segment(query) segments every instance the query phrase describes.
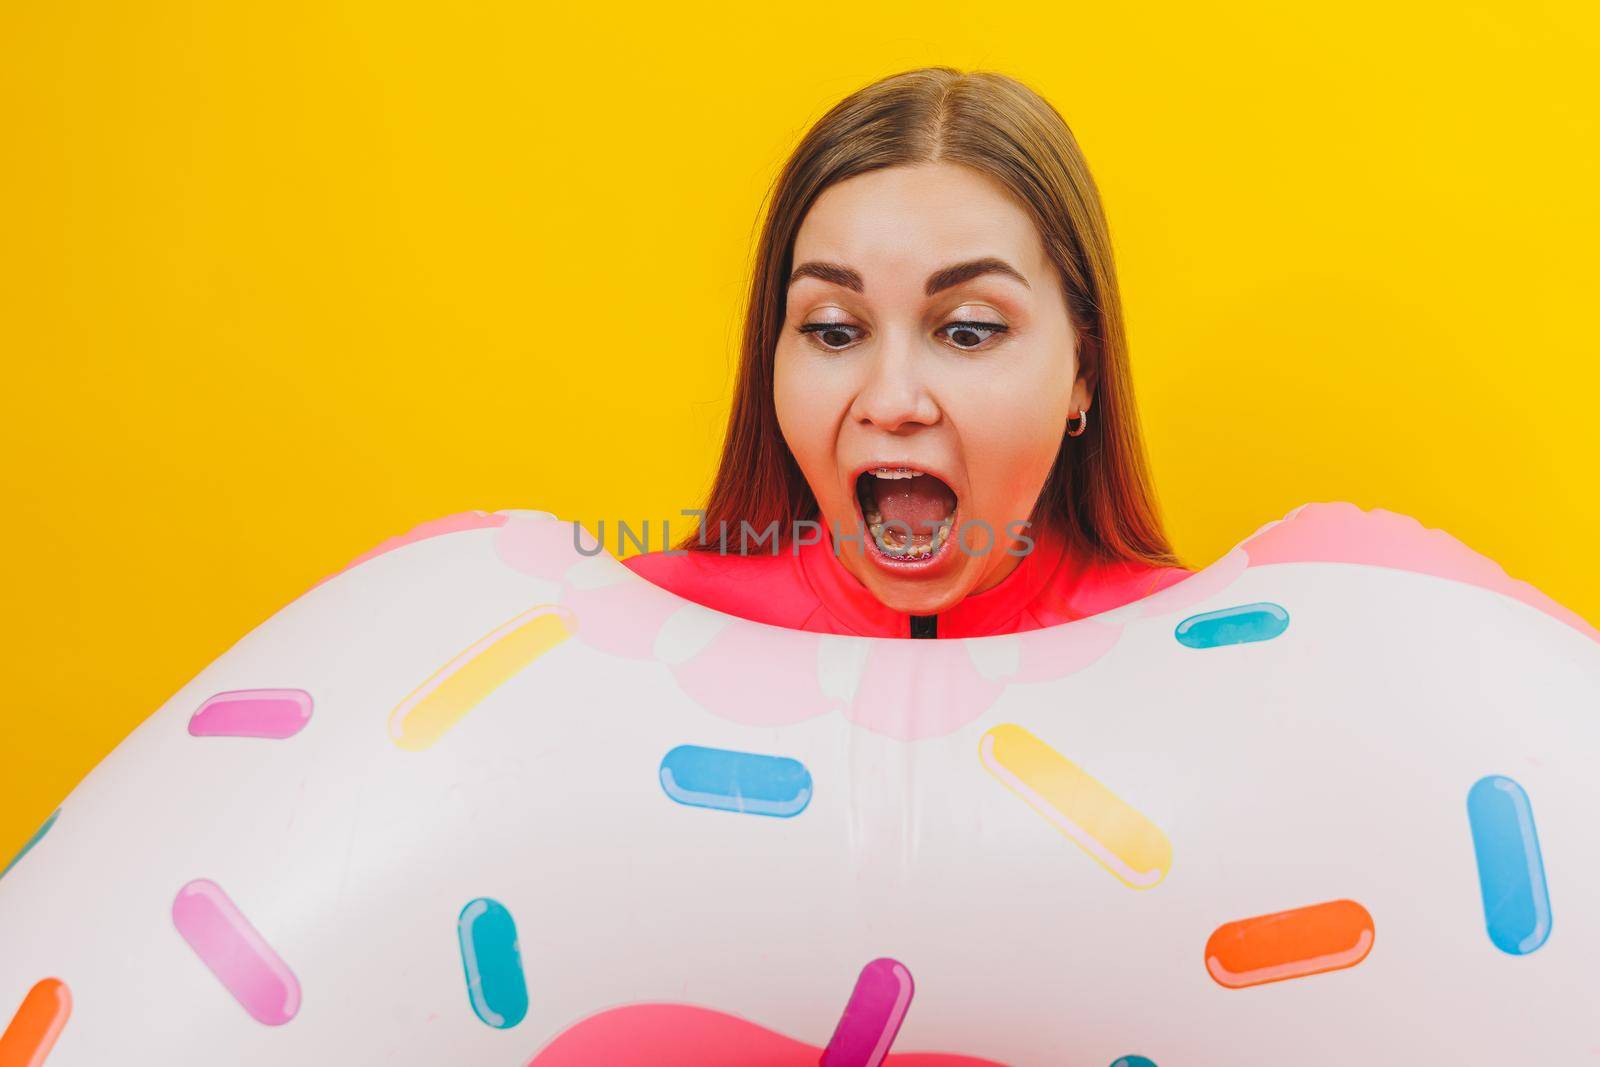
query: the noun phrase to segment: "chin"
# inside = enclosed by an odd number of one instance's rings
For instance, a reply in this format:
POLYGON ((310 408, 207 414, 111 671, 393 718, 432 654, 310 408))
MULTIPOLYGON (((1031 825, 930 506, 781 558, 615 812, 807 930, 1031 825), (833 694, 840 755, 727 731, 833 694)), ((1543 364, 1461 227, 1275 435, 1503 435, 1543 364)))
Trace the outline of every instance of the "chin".
POLYGON ((966 590, 954 589, 939 595, 929 596, 926 590, 901 590, 895 587, 910 582, 894 582, 889 588, 869 587, 881 603, 892 610, 917 615, 936 615, 950 610, 964 598, 966 590))

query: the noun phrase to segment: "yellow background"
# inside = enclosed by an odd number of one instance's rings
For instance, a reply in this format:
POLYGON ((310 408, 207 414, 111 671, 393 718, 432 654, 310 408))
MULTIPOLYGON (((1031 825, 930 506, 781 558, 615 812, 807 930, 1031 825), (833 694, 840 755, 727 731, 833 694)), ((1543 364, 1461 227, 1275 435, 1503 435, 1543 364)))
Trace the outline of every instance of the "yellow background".
POLYGON ((0 12, 0 234, 0 491, 7 605, 0 622, 6 684, 0 715, 0 862, 7 858, 91 766, 166 698, 249 629, 354 555, 420 521, 470 508, 536 507, 578 520, 667 518, 702 500, 724 423, 753 224, 762 194, 802 130, 840 97, 882 74, 932 63, 1003 70, 1037 86, 1073 125, 1103 189, 1120 265, 1149 444, 1176 547, 1197 566, 1299 503, 1333 498, 1405 512, 1455 535, 1591 619, 1600 622, 1596 321, 1598 29, 1591 5, 1574 3, 1239 5, 817 3, 617 14, 601 6, 318 3, 6 4, 0 12))

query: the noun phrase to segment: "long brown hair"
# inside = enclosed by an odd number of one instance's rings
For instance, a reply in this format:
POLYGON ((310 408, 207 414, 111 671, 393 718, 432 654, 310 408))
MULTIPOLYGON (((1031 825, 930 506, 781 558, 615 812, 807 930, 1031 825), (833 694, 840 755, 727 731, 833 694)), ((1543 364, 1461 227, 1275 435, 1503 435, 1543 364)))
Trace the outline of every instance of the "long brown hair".
POLYGON ((798 521, 819 519, 816 499, 782 436, 774 401, 774 359, 785 315, 787 285, 796 235, 807 212, 821 192, 835 183, 878 168, 943 161, 966 165, 999 181, 1028 211, 1061 278, 1078 343, 1081 373, 1094 374, 1095 390, 1088 430, 1077 438, 1064 437, 1031 519, 1038 526, 1054 529, 1094 557, 1174 566, 1178 562, 1162 527, 1138 425, 1119 293, 1107 225, 1095 183, 1068 125, 1049 103, 1024 84, 998 73, 935 66, 903 72, 862 88, 838 103, 806 133, 773 185, 756 252, 734 400, 720 463, 699 528, 676 547, 715 550, 723 541, 715 531, 730 530, 729 544, 737 543, 742 521, 758 535, 776 520, 781 541, 788 541, 798 521))

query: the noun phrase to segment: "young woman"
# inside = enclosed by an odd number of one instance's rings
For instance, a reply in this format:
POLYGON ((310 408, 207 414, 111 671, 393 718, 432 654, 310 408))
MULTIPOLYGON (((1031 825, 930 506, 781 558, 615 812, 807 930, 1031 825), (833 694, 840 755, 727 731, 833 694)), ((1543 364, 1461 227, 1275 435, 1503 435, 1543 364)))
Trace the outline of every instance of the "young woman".
POLYGON ((780 173, 759 242, 735 396, 721 462, 699 529, 673 550, 633 556, 625 565, 655 584, 729 614, 792 628, 879 637, 965 637, 1030 630, 1109 610, 1186 578, 1161 527, 1138 427, 1112 252, 1096 187, 1068 126, 1049 104, 1021 83, 998 74, 933 67, 885 78, 841 101, 809 131, 780 173))

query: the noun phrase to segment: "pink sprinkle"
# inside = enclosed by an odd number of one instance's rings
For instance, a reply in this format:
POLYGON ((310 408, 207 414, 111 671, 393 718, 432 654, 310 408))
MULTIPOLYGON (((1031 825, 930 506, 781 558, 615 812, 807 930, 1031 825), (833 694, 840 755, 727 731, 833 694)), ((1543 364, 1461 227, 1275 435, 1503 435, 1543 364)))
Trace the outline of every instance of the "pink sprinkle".
POLYGON ((224 692, 209 698, 191 717, 188 729, 192 736, 220 736, 283 739, 296 735, 306 724, 312 715, 312 699, 309 693, 298 689, 256 689, 224 692))
POLYGON ((179 933, 246 1011, 259 1022, 273 1027, 291 1021, 300 1007, 301 991, 295 975, 248 921, 222 889, 211 880, 197 879, 185 885, 177 894, 172 907, 172 919, 179 933))
POLYGON ((831 1039, 820 1060, 820 1067, 879 1067, 887 1056, 908 1010, 914 991, 913 979, 907 968, 893 959, 881 958, 869 962, 861 971, 849 1001, 831 1039))

